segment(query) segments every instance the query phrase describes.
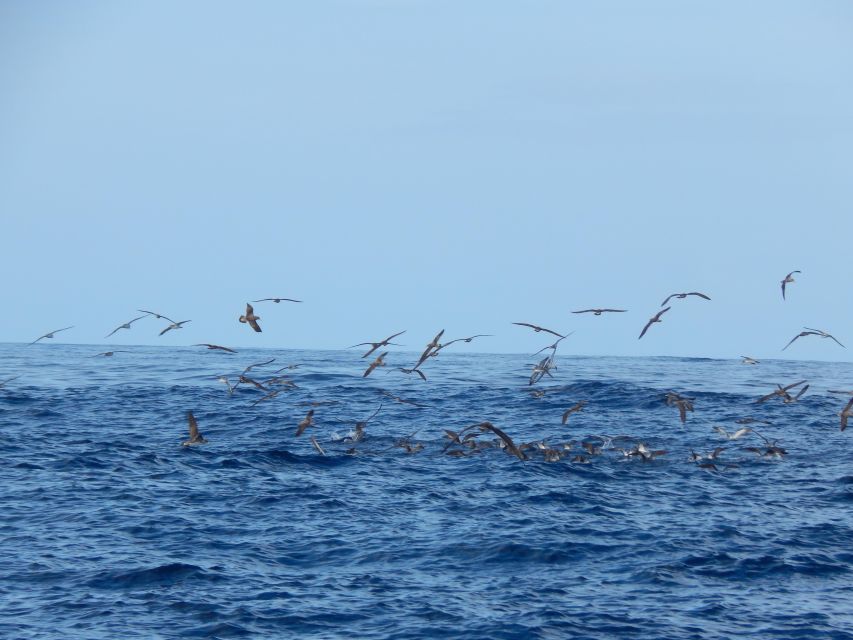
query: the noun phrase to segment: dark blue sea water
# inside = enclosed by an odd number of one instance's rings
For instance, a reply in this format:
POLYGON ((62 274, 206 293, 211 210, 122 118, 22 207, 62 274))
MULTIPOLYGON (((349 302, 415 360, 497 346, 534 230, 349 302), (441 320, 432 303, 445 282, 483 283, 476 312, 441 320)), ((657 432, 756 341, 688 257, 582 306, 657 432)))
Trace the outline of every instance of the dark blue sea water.
MULTIPOLYGON (((232 355, 203 350, 133 347, 108 359, 94 346, 0 344, 0 380, 20 374, 0 392, 0 636, 11 638, 687 638, 853 638, 853 428, 840 432, 838 414, 848 399, 827 390, 853 388, 852 364, 765 361, 754 367, 715 359, 557 357, 558 369, 535 386, 544 396, 530 394, 530 356, 442 354, 426 364, 427 383, 390 369, 413 363, 413 354, 390 353, 388 366, 362 378, 365 362, 355 352, 245 351, 232 355), (521 461, 498 447, 462 450, 443 434, 488 419, 518 444, 545 441, 553 448, 574 440, 565 458, 549 463, 535 444, 521 461), (300 367, 284 372, 297 386, 253 406, 264 392, 243 384, 231 396, 219 375, 235 380, 246 365, 274 357, 275 361, 247 374, 261 381, 286 364, 300 367), (744 449, 767 447, 755 433, 729 443, 713 430, 717 424, 733 432, 745 416, 771 421, 751 426, 789 452, 777 460, 744 449), (805 379, 811 386, 798 403, 754 402, 776 386, 805 379), (696 400, 684 426, 663 395, 671 389, 696 400), (668 452, 648 463, 620 452, 641 442, 668 452), (188 409, 194 412, 207 445, 186 448, 188 409), (689 460, 690 450, 705 453, 723 445, 714 471, 689 460), (583 441, 605 446, 585 464, 574 460, 583 441), (344 439, 381 404, 359 443, 344 439), (310 402, 316 402, 313 426, 294 436, 310 402), (588 405, 562 425, 561 412, 582 399, 588 405), (311 446, 311 434, 326 451, 322 456, 311 446), (421 405, 395 402, 380 390, 421 405)), ((492 443, 496 436, 486 432, 476 439, 492 443)))

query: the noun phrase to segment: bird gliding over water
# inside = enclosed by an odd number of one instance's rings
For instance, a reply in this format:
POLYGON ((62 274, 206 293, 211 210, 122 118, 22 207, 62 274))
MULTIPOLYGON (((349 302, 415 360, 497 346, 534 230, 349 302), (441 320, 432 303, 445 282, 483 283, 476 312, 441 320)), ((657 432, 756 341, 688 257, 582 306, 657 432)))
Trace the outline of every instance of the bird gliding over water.
POLYGON ((256 332, 261 332, 262 330, 257 321, 261 319, 260 317, 255 315, 253 307, 250 303, 246 303, 246 310, 245 315, 239 316, 238 321, 241 323, 248 324, 256 332))
POLYGON ((781 282, 781 288, 783 300, 785 299, 786 291, 786 286, 787 284, 795 282, 795 279, 792 277, 794 273, 802 273, 798 270, 794 270, 786 275, 781 282))
POLYGON ((69 329, 74 328, 73 326, 69 326, 64 328, 55 330, 41 336, 29 344, 31 345, 36 343, 43 339, 50 339, 54 338, 54 334, 69 329))

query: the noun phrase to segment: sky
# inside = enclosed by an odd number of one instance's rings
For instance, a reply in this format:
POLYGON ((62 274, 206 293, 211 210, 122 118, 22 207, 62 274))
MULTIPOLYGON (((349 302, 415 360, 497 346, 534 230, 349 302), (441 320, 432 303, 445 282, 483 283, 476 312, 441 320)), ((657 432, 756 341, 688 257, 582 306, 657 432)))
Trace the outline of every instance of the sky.
POLYGON ((853 299, 850 288, 853 211, 853 4, 845 1, 573 0, 318 0, 314 2, 81 2, 0 2, 0 268, 3 274, 0 342, 28 342, 53 329, 73 325, 56 342, 176 346, 207 342, 236 347, 339 349, 406 330, 399 342, 417 352, 442 328, 447 338, 494 334, 453 350, 529 354, 551 341, 511 322, 531 322, 572 336, 560 344, 559 354, 853 360, 853 299), (142 308, 192 323, 159 337, 164 322, 147 318, 105 340, 104 336, 142 308), (247 301, 276 296, 296 298, 304 303, 257 303, 263 334, 237 322, 247 301), (641 341, 636 337, 667 295, 701 291, 713 299, 679 299, 641 341), (828 330, 850 349, 812 335, 780 349, 805 326, 828 330), (623 308, 629 312, 598 317, 570 313, 592 307, 623 308), (779 281, 794 269, 801 270, 783 302, 779 281))

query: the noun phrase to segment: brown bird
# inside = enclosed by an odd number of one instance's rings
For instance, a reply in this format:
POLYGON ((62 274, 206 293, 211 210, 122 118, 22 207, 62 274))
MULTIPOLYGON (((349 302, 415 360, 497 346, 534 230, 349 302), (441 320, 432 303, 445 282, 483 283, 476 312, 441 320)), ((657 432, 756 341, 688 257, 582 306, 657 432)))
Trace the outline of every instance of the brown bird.
POLYGON ((433 339, 426 347, 424 351, 421 355, 416 365, 411 369, 416 369, 428 359, 434 350, 439 348, 440 344, 440 340, 445 330, 443 328, 433 339))
POLYGON ((770 393, 760 398, 755 402, 762 403, 776 396, 785 397, 790 395, 787 392, 787 391, 798 386, 806 383, 806 381, 804 380, 783 387, 777 383, 777 389, 770 393))
POLYGON ((313 421, 314 409, 310 409, 307 413, 304 419, 297 425, 296 436, 301 436, 308 427, 313 426, 313 421))
POLYGON ((396 402, 411 405, 418 408, 423 408, 424 406, 413 401, 402 398, 394 395, 389 392, 384 390, 380 390, 380 393, 396 402))
POLYGON ((839 414, 841 419, 840 424, 840 429, 843 433, 847 426, 848 420, 853 414, 853 397, 848 402, 844 409, 839 414))
POLYGON ((568 419, 571 414, 577 412, 581 411, 588 402, 584 400, 581 400, 576 404, 565 411, 562 415, 562 423, 563 425, 567 424, 568 419))
POLYGON ((683 299, 689 296, 697 296, 710 301, 710 297, 702 293, 698 292, 691 292, 687 293, 677 293, 669 295, 663 302, 661 306, 665 306, 668 301, 674 297, 679 299, 683 299))
POLYGON ((694 407, 693 405, 694 399, 685 397, 675 392, 668 392, 666 395, 665 401, 668 406, 674 406, 678 407, 680 419, 682 423, 686 423, 686 415, 687 411, 694 412, 694 407))
POLYGON ((593 313, 595 316, 599 316, 603 313, 616 312, 626 312, 627 310, 620 309, 600 308, 593 309, 588 309, 584 310, 572 311, 573 314, 593 313))
POLYGON ((653 316, 646 324, 638 338, 641 339, 645 334, 649 328, 652 324, 661 322, 661 316, 665 313, 671 309, 671 307, 666 307, 653 316))
POLYGON ((464 342, 468 343, 472 342, 475 338, 480 337, 491 337, 491 334, 478 334, 468 337, 455 339, 439 345, 435 348, 431 356, 437 355, 439 351, 457 342, 464 342))
POLYGON ((109 351, 100 353, 93 356, 92 357, 111 357, 116 353, 118 353, 129 352, 125 350, 116 350, 114 351, 109 351))
POLYGON ((353 433, 346 438, 345 441, 350 442, 358 442, 363 438, 365 429, 368 423, 378 414, 382 407, 382 402, 379 406, 366 420, 356 422, 353 433))
MULTIPOLYGON (((353 345, 347 348, 354 348, 354 347, 370 345, 372 347, 361 357, 363 358, 367 357, 379 348, 383 346, 387 346, 395 343, 390 342, 396 337, 406 332, 405 330, 392 335, 379 342, 366 342, 353 345)), ((399 344, 394 346, 400 346, 399 344)))
POLYGON ((235 350, 225 347, 213 344, 205 343, 200 343, 193 346, 206 346, 210 350, 219 350, 224 351, 230 353, 237 353, 235 350))
POLYGON ((107 338, 111 336, 119 330, 122 329, 130 329, 132 324, 133 323, 145 317, 145 315, 133 319, 119 326, 104 337, 107 338))
POLYGON ((512 324, 521 326, 525 326, 531 328, 537 333, 543 331, 551 334, 556 336, 560 338, 564 338, 565 336, 554 331, 544 328, 540 326, 528 323, 520 322, 512 322, 512 324))
POLYGON ((406 374, 410 374, 414 373, 418 375, 423 381, 427 381, 427 376, 417 367, 409 369, 403 367, 399 367, 395 369, 406 374))
POLYGON ((73 326, 69 326, 64 328, 55 330, 45 334, 41 336, 29 344, 31 345, 36 343, 43 339, 50 339, 54 338, 54 334, 69 329, 74 328, 73 326))
POLYGON ((363 377, 369 376, 372 371, 378 367, 385 366, 384 358, 388 353, 387 351, 382 353, 372 362, 364 373, 363 377))
POLYGON ((240 323, 248 323, 255 332, 260 332, 262 331, 257 321, 261 319, 260 317, 255 315, 254 310, 251 304, 246 303, 246 310, 245 315, 241 315, 238 319, 240 323))
POLYGON ((198 424, 191 410, 187 414, 189 430, 189 439, 181 443, 184 446, 192 446, 207 443, 207 440, 203 437, 198 428, 198 424))
POLYGON ((275 303, 279 303, 283 301, 288 301, 296 303, 300 303, 303 301, 294 299, 284 298, 264 298, 266 299, 254 300, 255 303, 266 301, 272 301, 275 303))
POLYGON ((793 338, 791 340, 782 350, 786 349, 796 340, 800 337, 804 337, 810 335, 816 335, 823 338, 830 338, 842 347, 847 348, 838 341, 835 337, 828 333, 822 330, 805 327, 803 328, 807 330, 801 332, 793 338))
POLYGON ((781 282, 781 288, 782 292, 783 300, 785 299, 786 289, 787 284, 795 282, 794 278, 792 277, 794 273, 802 273, 798 269, 787 274, 781 282))
POLYGON ((162 330, 159 334, 161 336, 167 332, 171 330, 181 329, 183 325, 191 321, 192 320, 187 320, 178 322, 170 321, 172 323, 162 330))
POLYGON ((740 356, 742 359, 742 364, 752 365, 756 365, 760 363, 760 361, 756 359, 752 358, 748 356, 740 356))

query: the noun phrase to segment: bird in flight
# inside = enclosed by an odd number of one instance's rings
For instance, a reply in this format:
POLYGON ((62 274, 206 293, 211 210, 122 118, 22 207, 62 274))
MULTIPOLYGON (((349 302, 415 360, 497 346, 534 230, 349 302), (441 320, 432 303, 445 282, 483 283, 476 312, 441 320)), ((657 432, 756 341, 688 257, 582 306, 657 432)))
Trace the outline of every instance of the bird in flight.
POLYGON ((69 326, 64 328, 55 330, 45 334, 41 336, 29 344, 31 345, 36 343, 43 339, 50 339, 54 338, 54 334, 63 331, 73 328, 73 326, 69 326))
POLYGON ((3 388, 5 385, 14 380, 21 377, 20 375, 17 375, 2 381, 0 381, 0 388, 3 388))
POLYGON ((303 301, 294 299, 284 298, 267 298, 263 299, 252 301, 256 303, 266 301, 271 301, 275 303, 279 303, 283 301, 287 301, 296 303, 300 303, 303 301))
POLYGON ((649 320, 643 329, 641 333, 637 339, 641 339, 645 334, 651 325, 655 323, 661 322, 661 316, 665 313, 671 309, 671 307, 666 307, 660 311, 649 320))
POLYGON ((204 346, 211 350, 219 350, 224 351, 230 353, 237 353, 235 350, 225 347, 213 344, 205 343, 200 343, 193 346, 204 346))
POLYGON ((599 308, 589 309, 584 310, 572 311, 573 314, 593 313, 595 316, 599 316, 605 313, 609 313, 614 312, 618 313, 621 312, 625 312, 628 310, 621 309, 599 308))
POLYGON ((382 353, 372 362, 364 373, 363 377, 369 376, 372 371, 378 367, 385 366, 384 358, 388 353, 387 351, 382 353))
POLYGON ((190 446, 204 444, 208 441, 203 437, 198 428, 198 423, 191 410, 187 414, 189 430, 189 439, 181 443, 184 446, 190 446))
POLYGON ((136 322, 136 321, 145 317, 145 315, 142 315, 131 320, 119 326, 104 337, 107 338, 111 336, 121 329, 130 329, 132 323, 136 322))
POLYGON ((803 380, 784 386, 777 384, 777 389, 770 393, 760 398, 755 402, 762 403, 774 397, 779 396, 784 398, 790 396, 787 392, 791 389, 806 383, 806 380, 803 380))
POLYGON ((568 419, 571 414, 582 410, 587 403, 587 401, 583 400, 576 404, 565 411, 562 415, 562 423, 563 425, 567 424, 568 419))
POLYGON ((170 324, 159 333, 160 336, 171 330, 181 329, 183 325, 191 321, 192 320, 187 320, 176 322, 169 320, 170 324))
POLYGON ((741 438, 745 436, 750 433, 752 429, 748 427, 743 427, 737 430, 730 434, 727 430, 720 426, 715 426, 714 430, 727 440, 736 440, 741 438))
POLYGON ((792 277, 794 273, 802 273, 798 270, 794 270, 786 275, 784 279, 781 282, 781 288, 782 292, 783 300, 785 299, 786 291, 786 286, 787 284, 795 282, 795 279, 792 277))
POLYGON ((661 305, 663 308, 670 299, 675 298, 683 299, 689 296, 697 296, 710 301, 710 297, 702 293, 698 292, 689 292, 687 293, 677 293, 669 295, 663 302, 661 305))
POLYGON ((248 323, 255 332, 261 332, 262 330, 257 321, 262 319, 254 314, 254 310, 251 304, 247 302, 245 315, 241 315, 238 319, 240 323, 248 323))
POLYGON ((416 365, 411 370, 416 370, 422 364, 432 355, 433 351, 440 348, 440 340, 445 330, 443 328, 432 340, 431 342, 427 344, 416 365))
POLYGON ((91 357, 111 357, 116 353, 120 353, 129 352, 125 350, 113 350, 115 351, 110 351, 99 353, 91 357))
POLYGON ((752 365, 756 365, 760 363, 760 361, 751 357, 741 355, 743 356, 739 356, 742 358, 742 364, 752 365))
POLYGON ((401 346, 391 342, 394 338, 406 332, 406 330, 399 332, 392 335, 379 342, 366 342, 353 345, 347 348, 352 348, 360 346, 365 346, 370 345, 371 347, 361 358, 365 358, 381 347, 390 345, 401 346))
POLYGON ((564 338, 565 336, 554 331, 544 328, 540 326, 528 323, 522 322, 513 322, 512 324, 521 326, 525 326, 531 328, 537 333, 543 331, 551 334, 556 336, 560 338, 564 338))
POLYGON ((791 340, 782 350, 786 349, 796 340, 801 337, 804 337, 810 335, 816 335, 823 338, 830 338, 834 341, 840 346, 844 347, 835 337, 828 333, 822 330, 805 327, 803 328, 807 330, 801 332, 793 338, 791 340))
POLYGON ((309 409, 305 417, 297 426, 296 437, 301 436, 307 428, 313 425, 313 421, 314 409, 309 409))

